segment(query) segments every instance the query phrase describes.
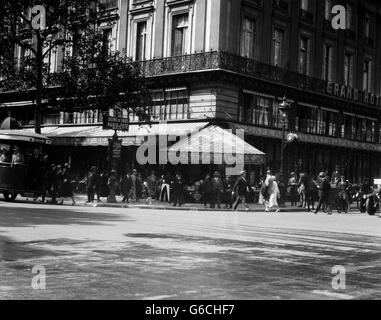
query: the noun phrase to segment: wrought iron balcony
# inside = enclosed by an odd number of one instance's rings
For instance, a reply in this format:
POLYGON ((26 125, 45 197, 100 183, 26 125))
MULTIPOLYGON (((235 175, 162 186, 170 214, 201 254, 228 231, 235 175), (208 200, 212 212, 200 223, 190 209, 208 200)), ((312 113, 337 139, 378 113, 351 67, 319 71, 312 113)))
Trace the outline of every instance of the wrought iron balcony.
POLYGON ((241 75, 245 75, 256 78, 287 85, 291 85, 301 89, 315 91, 321 93, 325 92, 326 82, 321 79, 315 78, 267 64, 249 58, 238 56, 233 54, 220 51, 213 51, 181 56, 167 57, 158 59, 135 62, 140 70, 142 76, 147 77, 162 76, 174 74, 194 72, 219 70, 223 70, 241 75))

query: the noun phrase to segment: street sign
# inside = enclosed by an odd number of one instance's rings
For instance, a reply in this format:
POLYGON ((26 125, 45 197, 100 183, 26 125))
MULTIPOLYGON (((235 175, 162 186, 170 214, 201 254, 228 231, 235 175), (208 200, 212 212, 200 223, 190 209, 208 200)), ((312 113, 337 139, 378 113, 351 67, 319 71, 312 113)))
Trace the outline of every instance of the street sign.
POLYGON ((104 115, 103 118, 103 129, 109 129, 123 131, 128 131, 129 129, 129 119, 127 118, 118 117, 106 115, 104 115))

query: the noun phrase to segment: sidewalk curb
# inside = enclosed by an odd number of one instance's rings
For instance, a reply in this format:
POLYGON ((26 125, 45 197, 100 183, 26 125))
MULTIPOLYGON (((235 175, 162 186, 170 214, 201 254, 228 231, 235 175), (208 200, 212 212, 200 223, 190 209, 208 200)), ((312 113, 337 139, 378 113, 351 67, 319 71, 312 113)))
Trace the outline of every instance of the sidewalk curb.
MULTIPOLYGON (((148 209, 166 211, 187 211, 210 212, 235 212, 231 209, 219 209, 201 208, 195 207, 161 206, 139 205, 117 204, 108 204, 104 203, 100 204, 94 204, 94 205, 86 203, 82 205, 86 207, 109 208, 134 209, 148 209)), ((290 208, 281 208, 279 212, 308 212, 298 208, 294 209, 290 208)), ((259 208, 249 209, 249 212, 265 212, 264 207, 263 209, 259 208)), ((246 212, 246 210, 237 210, 237 212, 246 212)))

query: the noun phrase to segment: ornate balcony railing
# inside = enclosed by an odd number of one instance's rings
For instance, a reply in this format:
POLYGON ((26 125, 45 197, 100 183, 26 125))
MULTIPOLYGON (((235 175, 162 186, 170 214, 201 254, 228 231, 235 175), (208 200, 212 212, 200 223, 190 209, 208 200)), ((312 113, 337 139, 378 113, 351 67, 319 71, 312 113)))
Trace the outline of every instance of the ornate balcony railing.
POLYGON ((147 77, 161 76, 165 75, 212 70, 223 70, 249 76, 282 84, 294 86, 306 90, 316 91, 320 93, 324 92, 327 84, 324 80, 312 77, 267 64, 248 58, 239 56, 229 53, 218 51, 213 51, 181 56, 168 57, 157 59, 136 62, 142 76, 147 77))

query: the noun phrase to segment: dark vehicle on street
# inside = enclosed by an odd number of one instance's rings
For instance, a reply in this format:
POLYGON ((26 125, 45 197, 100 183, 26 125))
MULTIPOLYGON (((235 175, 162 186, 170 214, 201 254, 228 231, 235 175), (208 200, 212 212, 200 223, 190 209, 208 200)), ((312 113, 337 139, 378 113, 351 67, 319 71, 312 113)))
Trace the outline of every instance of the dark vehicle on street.
POLYGON ((44 159, 43 153, 46 146, 50 144, 50 140, 44 136, 31 132, 23 130, 0 130, 0 193, 3 193, 5 201, 14 201, 18 195, 30 195, 37 196, 43 194, 44 183, 43 179, 47 170, 46 165, 46 158, 44 159))

